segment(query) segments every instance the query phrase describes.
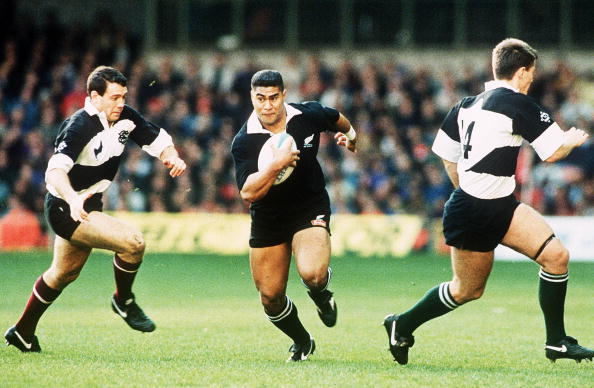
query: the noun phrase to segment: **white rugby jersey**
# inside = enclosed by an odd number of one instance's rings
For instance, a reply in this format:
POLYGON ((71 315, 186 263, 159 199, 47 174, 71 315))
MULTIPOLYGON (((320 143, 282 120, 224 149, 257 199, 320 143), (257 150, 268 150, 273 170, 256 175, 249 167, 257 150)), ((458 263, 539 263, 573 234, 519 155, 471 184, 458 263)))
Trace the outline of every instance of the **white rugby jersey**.
MULTIPOLYGON (((102 193, 107 189, 117 173, 123 151, 128 140, 132 138, 144 151, 157 158, 165 148, 173 145, 171 136, 163 129, 158 127, 146 120, 136 111, 129 106, 125 105, 119 119, 110 126, 104 112, 99 112, 87 96, 84 107, 65 120, 62 124, 55 142, 55 152, 48 162, 47 171, 57 168, 66 171, 74 190, 81 194, 89 194, 102 193)), ((52 195, 60 197, 56 189, 51 184, 46 184, 47 189, 52 195)))
POLYGON ((523 139, 528 141, 542 160, 548 159, 562 144, 564 133, 552 119, 551 114, 541 107, 530 97, 514 89, 505 81, 492 81, 486 83, 484 92, 476 96, 463 98, 447 115, 433 143, 432 150, 443 159, 457 164, 457 169, 461 189, 475 197, 485 199, 499 198, 512 194, 515 188, 515 173, 518 155, 523 139))

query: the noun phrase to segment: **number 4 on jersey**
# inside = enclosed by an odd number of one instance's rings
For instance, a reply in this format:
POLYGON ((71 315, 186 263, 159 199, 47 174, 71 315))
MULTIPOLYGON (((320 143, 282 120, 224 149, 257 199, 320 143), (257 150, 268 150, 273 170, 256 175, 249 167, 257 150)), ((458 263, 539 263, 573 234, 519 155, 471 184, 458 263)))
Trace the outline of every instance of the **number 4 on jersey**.
MULTIPOLYGON (((472 150, 472 146, 470 144, 472 134, 475 123, 475 121, 471 121, 465 133, 465 143, 463 144, 464 156, 465 159, 468 159, 468 153, 472 150)), ((464 129, 464 123, 462 120, 462 125, 464 129)))

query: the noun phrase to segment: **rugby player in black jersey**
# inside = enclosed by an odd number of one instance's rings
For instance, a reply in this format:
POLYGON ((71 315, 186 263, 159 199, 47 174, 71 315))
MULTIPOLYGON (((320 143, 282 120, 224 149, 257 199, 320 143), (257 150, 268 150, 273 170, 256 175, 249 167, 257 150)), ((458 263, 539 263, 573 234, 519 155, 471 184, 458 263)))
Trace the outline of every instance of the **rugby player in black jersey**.
POLYGON ((143 258, 145 244, 142 234, 134 227, 102 212, 102 195, 116 175, 125 146, 130 139, 152 156, 159 158, 174 178, 185 172, 186 166, 175 149, 170 135, 164 130, 147 121, 137 112, 125 104, 127 90, 125 78, 116 68, 101 66, 93 70, 87 80, 87 96, 84 107, 63 122, 55 142, 55 152, 49 161, 46 173, 46 184, 48 191, 45 201, 45 215, 50 226, 55 233, 53 260, 49 269, 38 278, 33 287, 33 291, 21 317, 5 334, 7 344, 12 345, 24 352, 37 352, 41 350, 35 331, 40 317, 66 286, 78 277, 93 248, 105 249, 115 252, 113 264, 116 288, 111 300, 111 306, 114 312, 123 318, 132 329, 147 332, 155 331, 155 324, 148 318, 137 304, 132 289, 132 284, 143 258))
POLYGON ((285 295, 291 256, 294 255, 298 273, 317 307, 319 317, 326 326, 331 327, 336 324, 337 310, 332 293, 328 288, 331 275, 330 263, 330 204, 322 171, 316 157, 318 150, 321 132, 326 131, 334 132, 337 145, 345 147, 352 152, 356 152, 356 134, 349 121, 335 109, 323 106, 317 102, 285 103, 286 92, 281 74, 274 70, 263 70, 256 73, 251 80, 251 100, 255 110, 234 138, 231 151, 235 162, 237 184, 242 198, 250 203, 251 228, 249 257, 252 275, 266 314, 271 322, 293 340, 288 361, 306 360, 315 349, 315 342, 299 320, 296 305, 285 295), (291 151, 291 143, 287 141, 279 148, 275 148, 272 164, 258 171, 258 156, 263 145, 271 136, 285 131, 293 137, 297 146, 297 151, 291 151), (289 166, 295 166, 292 174, 282 183, 273 185, 279 172, 289 166))
MULTIPOLYGON (((402 365, 408 363, 408 349, 414 345, 413 331, 427 321, 447 313, 465 303, 481 297, 493 264, 495 247, 501 243, 529 257, 539 265, 539 302, 544 315, 546 331, 545 356, 552 361, 563 357, 576 360, 592 359, 594 351, 581 346, 574 338, 567 336, 564 327, 564 305, 567 286, 569 253, 543 217, 534 209, 517 201, 514 196, 516 163, 522 140, 528 141, 544 162, 556 162, 584 143, 588 136, 584 131, 574 128, 563 131, 548 112, 527 95, 535 73, 537 54, 527 43, 517 39, 507 39, 497 44, 492 53, 494 80, 486 83, 486 91, 474 97, 465 97, 449 112, 436 136, 432 149, 443 161, 447 173, 456 189, 445 205, 443 223, 446 242, 451 248, 453 279, 434 287, 411 309, 401 314, 387 316, 383 322, 389 338, 389 348, 395 360, 402 365)), ((498 336, 500 341, 507 341, 503 333, 498 336)), ((452 332, 452 347, 457 336, 452 332)))

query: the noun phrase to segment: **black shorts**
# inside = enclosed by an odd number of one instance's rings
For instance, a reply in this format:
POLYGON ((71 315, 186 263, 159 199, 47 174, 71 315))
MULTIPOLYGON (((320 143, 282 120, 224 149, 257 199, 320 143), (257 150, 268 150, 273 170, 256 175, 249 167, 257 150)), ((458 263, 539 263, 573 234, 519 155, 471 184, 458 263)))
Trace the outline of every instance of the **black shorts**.
POLYGON ((480 199, 472 196, 457 188, 451 195, 445 206, 443 218, 443 228, 446 244, 461 249, 482 252, 488 252, 494 250, 504 237, 509 228, 515 210, 520 203, 513 194, 505 197, 494 199, 480 199))
POLYGON ((283 212, 270 213, 266 213, 259 211, 250 211, 252 221, 249 246, 253 248, 259 248, 272 246, 287 242, 291 242, 294 234, 301 230, 312 227, 324 227, 330 234, 330 222, 331 210, 328 196, 325 192, 324 195, 291 206, 283 207, 283 212))
MULTIPOLYGON (((69 241, 76 228, 80 225, 80 221, 74 221, 70 215, 70 208, 67 202, 47 192, 45 199, 44 211, 47 222, 55 233, 59 236, 69 241)), ((102 194, 98 193, 93 195, 85 201, 84 208, 87 212, 96 211, 102 211, 103 206, 102 199, 102 194)))

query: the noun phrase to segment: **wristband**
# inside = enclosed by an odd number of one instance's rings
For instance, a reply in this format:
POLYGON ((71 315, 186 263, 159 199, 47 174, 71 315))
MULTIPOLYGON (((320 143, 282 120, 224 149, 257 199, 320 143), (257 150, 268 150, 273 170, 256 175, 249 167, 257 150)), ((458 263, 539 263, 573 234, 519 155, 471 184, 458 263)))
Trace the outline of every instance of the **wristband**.
POLYGON ((345 135, 347 138, 347 139, 351 141, 355 139, 356 137, 356 133, 354 129, 351 124, 349 131, 345 133, 345 135))

